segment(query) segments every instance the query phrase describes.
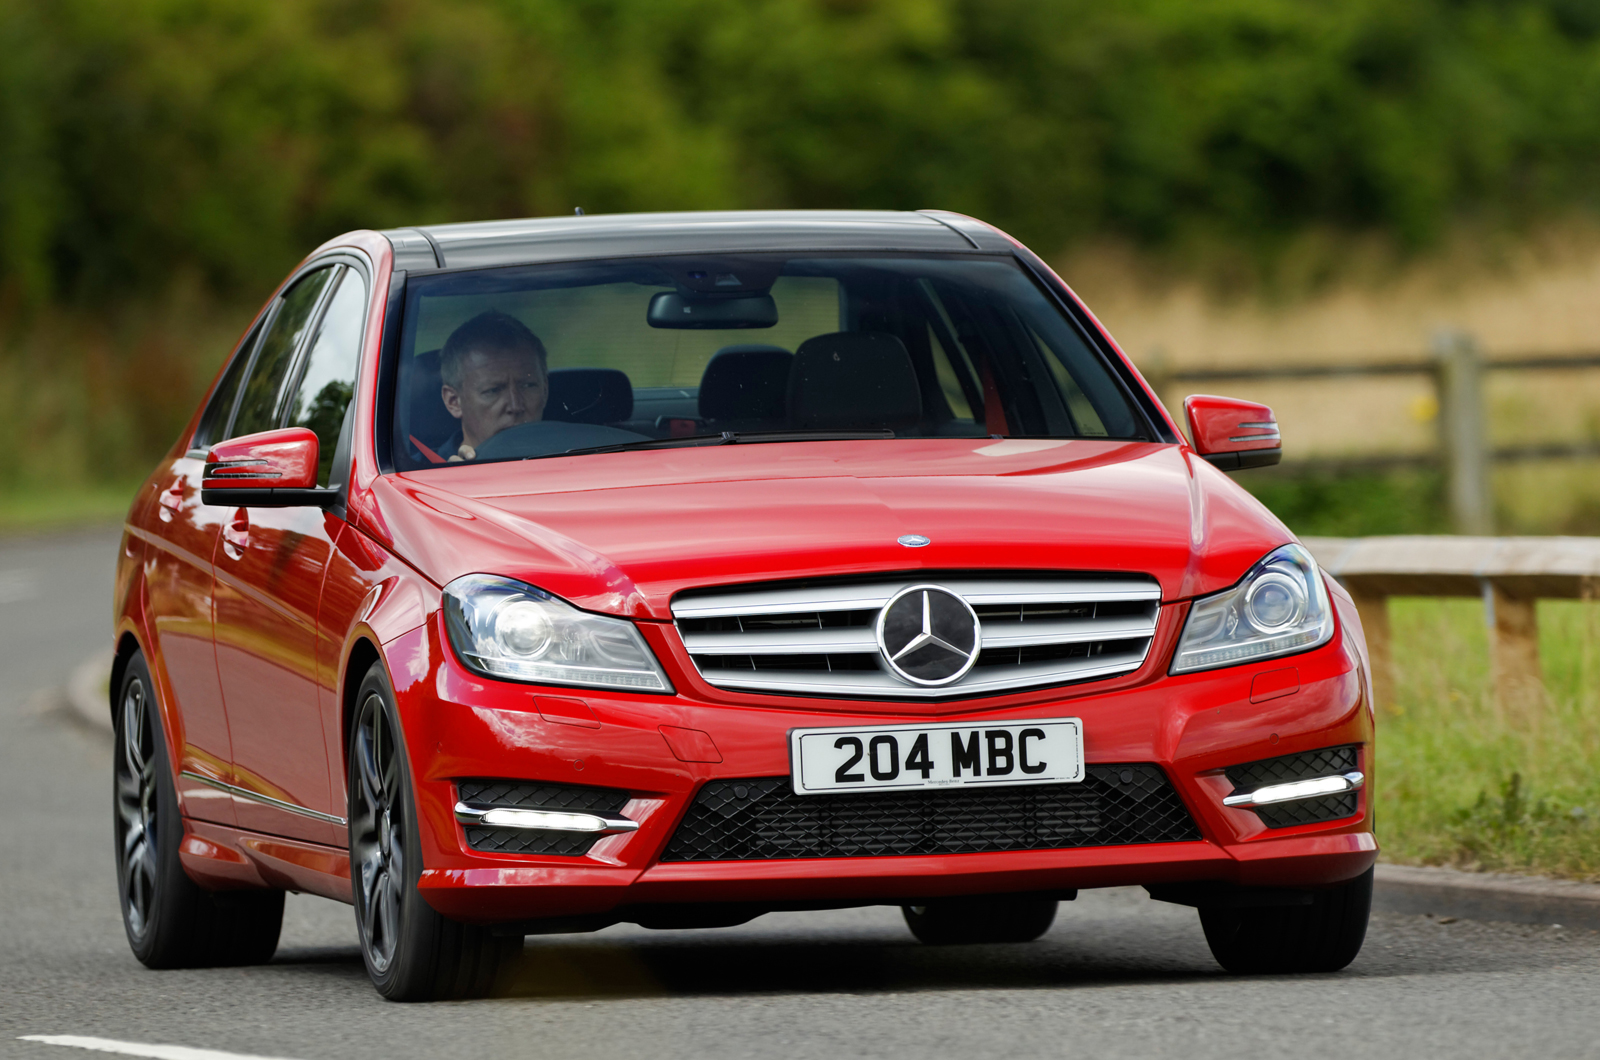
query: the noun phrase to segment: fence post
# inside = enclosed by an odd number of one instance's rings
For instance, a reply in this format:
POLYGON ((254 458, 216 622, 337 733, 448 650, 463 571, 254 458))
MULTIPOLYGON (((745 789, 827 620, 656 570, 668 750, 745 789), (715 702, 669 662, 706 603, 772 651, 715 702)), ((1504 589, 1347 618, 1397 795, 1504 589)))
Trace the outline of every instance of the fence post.
POLYGON ((1489 459, 1482 391, 1482 365, 1476 341, 1469 333, 1441 330, 1433 338, 1440 411, 1439 422, 1441 453, 1445 463, 1451 512, 1457 534, 1486 535, 1494 534, 1489 477, 1489 459))
POLYGON ((1538 642, 1536 599, 1511 592, 1493 578, 1484 578, 1483 583, 1484 599, 1491 643, 1491 668, 1496 700, 1502 711, 1517 724, 1528 724, 1542 707, 1544 692, 1538 642))
POLYGON ((1348 586, 1362 626, 1368 650, 1375 710, 1393 710, 1395 703, 1395 677, 1387 594, 1372 590, 1358 584, 1348 586))

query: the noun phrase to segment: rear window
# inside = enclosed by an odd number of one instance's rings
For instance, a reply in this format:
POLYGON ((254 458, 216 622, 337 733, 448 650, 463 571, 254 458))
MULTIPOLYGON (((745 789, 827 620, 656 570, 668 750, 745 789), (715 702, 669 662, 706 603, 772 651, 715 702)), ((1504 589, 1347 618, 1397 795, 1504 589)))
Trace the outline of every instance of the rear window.
POLYGON ((401 471, 452 463, 531 458, 620 448, 849 437, 868 442, 898 438, 987 437, 1145 439, 1144 428, 1119 382, 1076 327, 1015 262, 991 258, 895 256, 744 256, 660 258, 505 268, 413 278, 408 284, 394 411, 396 464, 401 471))

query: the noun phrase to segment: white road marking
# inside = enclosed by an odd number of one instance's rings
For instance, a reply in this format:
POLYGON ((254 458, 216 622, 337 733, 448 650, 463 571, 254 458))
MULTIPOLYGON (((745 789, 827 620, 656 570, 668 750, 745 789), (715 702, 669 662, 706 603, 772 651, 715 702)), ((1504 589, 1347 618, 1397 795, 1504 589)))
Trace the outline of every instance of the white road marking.
POLYGON ((28 1035, 18 1037, 22 1040, 162 1060, 279 1060, 273 1058, 182 1046, 139 1043, 72 1035, 28 1035))

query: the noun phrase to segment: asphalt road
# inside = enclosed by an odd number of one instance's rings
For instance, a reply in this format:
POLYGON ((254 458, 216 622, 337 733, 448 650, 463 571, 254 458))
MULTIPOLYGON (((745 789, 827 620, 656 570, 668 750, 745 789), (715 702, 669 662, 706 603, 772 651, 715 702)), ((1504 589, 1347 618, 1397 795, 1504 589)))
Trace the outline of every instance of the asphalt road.
POLYGON ((1193 911, 1149 901, 1140 890, 1086 892, 1039 942, 1027 945, 936 949, 916 945, 893 909, 771 915, 743 927, 699 932, 652 932, 622 925, 597 934, 531 940, 496 1000, 419 1006, 385 1004, 366 984, 348 908, 322 899, 292 896, 281 949, 271 965, 250 969, 150 973, 132 959, 123 936, 111 873, 109 739, 72 720, 57 691, 72 666, 107 640, 114 533, 0 542, 0 936, 0 1060, 71 1060, 79 1049, 18 1040, 22 1035, 78 1035, 310 1060, 350 1057, 635 1057, 639 1058, 1060 1057, 1306 1058, 1600 1056, 1600 934, 1584 931, 1377 915, 1360 958, 1339 975, 1277 978, 1230 978, 1212 962, 1193 911))

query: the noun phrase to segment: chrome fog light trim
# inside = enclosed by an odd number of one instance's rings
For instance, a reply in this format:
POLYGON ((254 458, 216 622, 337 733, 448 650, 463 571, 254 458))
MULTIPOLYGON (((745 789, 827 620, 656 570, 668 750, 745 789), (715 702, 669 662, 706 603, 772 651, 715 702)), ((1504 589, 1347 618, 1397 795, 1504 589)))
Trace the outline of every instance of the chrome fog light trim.
POLYGON ((1224 805, 1230 807, 1246 807, 1273 804, 1310 798, 1341 794, 1361 788, 1364 783, 1364 774, 1357 770, 1345 774, 1264 786, 1252 792, 1231 795, 1224 798, 1224 805))
POLYGON ((475 807, 459 802, 454 809, 457 820, 464 824, 520 829, 598 834, 613 834, 635 831, 639 826, 637 822, 619 816, 499 807, 475 807))

